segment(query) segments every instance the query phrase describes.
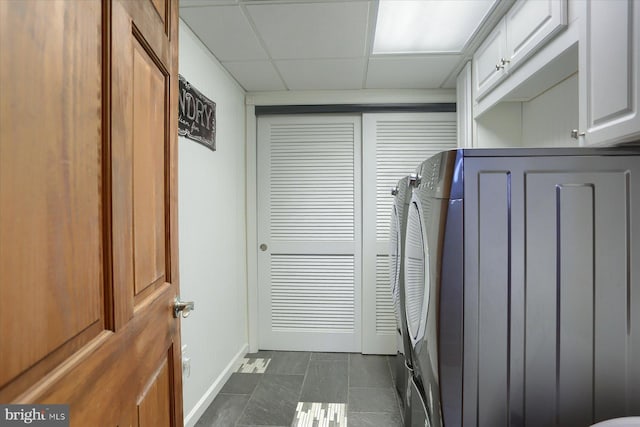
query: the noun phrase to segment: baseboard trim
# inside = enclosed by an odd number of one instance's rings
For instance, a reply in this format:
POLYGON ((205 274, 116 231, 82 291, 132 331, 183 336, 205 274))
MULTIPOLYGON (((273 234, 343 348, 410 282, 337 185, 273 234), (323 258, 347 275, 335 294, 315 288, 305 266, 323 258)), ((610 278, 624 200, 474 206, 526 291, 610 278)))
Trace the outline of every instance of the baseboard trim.
POLYGON ((223 386, 229 378, 241 360, 247 352, 248 348, 248 344, 244 344, 240 351, 239 351, 207 390, 191 411, 184 417, 184 427, 194 427, 197 422, 215 398, 223 386))

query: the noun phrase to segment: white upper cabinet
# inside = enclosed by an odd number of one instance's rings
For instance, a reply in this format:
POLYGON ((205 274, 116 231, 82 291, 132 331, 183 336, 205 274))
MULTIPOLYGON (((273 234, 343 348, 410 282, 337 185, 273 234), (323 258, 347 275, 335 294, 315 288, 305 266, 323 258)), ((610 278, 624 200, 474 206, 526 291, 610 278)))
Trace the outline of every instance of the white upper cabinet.
POLYGON ((476 51, 473 57, 476 97, 479 98, 490 90, 501 80, 505 73, 503 59, 505 59, 506 50, 505 23, 503 18, 476 51))
POLYGON ((505 17, 506 27, 506 33, 507 57, 509 70, 514 69, 550 39, 567 26, 567 0, 523 0, 515 3, 505 17))
POLYGON ((539 49, 559 32, 567 27, 567 0, 520 0, 515 2, 510 10, 489 35, 474 54, 476 99, 480 99, 501 81, 513 70, 539 49))
POLYGON ((640 115, 638 110, 640 99, 640 2, 632 0, 593 0, 586 3, 586 17, 580 51, 580 86, 581 108, 586 109, 580 115, 586 122, 581 121, 581 134, 584 138, 584 145, 598 145, 629 141, 640 138, 640 115))

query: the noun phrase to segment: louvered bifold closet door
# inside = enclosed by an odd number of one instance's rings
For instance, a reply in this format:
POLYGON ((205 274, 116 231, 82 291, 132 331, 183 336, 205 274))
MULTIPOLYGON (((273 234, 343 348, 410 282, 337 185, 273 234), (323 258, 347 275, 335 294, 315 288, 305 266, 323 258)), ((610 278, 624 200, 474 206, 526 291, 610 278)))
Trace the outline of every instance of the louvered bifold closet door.
POLYGON ((361 162, 361 117, 345 116, 265 116, 258 119, 258 229, 259 349, 360 352, 361 348, 360 322, 361 218, 360 166, 361 162))
POLYGON ((422 161, 439 152, 456 148, 456 113, 380 113, 382 114, 363 114, 363 292, 363 353, 386 354, 395 354, 397 350, 396 326, 391 289, 389 283, 389 236, 393 198, 391 190, 401 178, 414 172, 416 168, 422 161))

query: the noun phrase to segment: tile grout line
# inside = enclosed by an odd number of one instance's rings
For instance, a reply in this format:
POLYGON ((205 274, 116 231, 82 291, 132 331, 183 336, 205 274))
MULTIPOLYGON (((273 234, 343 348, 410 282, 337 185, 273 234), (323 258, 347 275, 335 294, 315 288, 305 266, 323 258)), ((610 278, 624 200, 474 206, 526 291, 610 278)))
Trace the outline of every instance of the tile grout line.
POLYGON ((349 403, 350 387, 351 365, 351 353, 348 353, 347 356, 347 397, 346 399, 347 401, 345 409, 345 417, 347 420, 347 426, 348 424, 349 403))
MULTIPOLYGON (((399 417, 401 414, 402 408, 401 408, 398 400, 399 396, 397 395, 394 378, 390 361, 389 360, 388 354, 385 358, 387 362, 387 365, 389 370, 391 382, 391 386, 393 393, 399 417)), ((398 357, 397 353, 395 357, 398 357)), ((397 371, 396 374, 397 376, 397 371)))
POLYGON ((262 380, 264 374, 254 374, 256 375, 260 375, 260 377, 258 381, 253 389, 249 395, 249 397, 246 402, 244 406, 242 411, 236 420, 234 424, 234 426, 238 427, 238 423, 242 418, 245 412, 248 405, 252 398, 255 391, 262 380))

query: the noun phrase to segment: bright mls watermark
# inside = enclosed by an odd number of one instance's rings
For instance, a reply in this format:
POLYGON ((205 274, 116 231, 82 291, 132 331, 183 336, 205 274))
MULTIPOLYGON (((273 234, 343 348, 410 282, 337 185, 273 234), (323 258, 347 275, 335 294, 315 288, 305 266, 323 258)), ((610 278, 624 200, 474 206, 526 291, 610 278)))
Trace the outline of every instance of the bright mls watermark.
POLYGON ((0 405, 0 427, 34 426, 41 427, 69 427, 69 405, 64 404, 40 405, 22 405, 17 404, 13 405, 0 405))

